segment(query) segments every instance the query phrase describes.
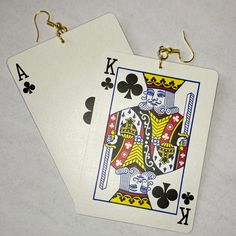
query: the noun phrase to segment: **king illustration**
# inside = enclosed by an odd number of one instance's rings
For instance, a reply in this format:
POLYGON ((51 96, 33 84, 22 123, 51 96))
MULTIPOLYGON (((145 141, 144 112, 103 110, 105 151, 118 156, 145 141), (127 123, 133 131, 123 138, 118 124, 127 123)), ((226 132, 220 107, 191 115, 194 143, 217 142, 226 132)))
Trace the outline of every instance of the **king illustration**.
POLYGON ((114 168, 116 174, 120 176, 120 187, 110 200, 111 202, 143 208, 151 209, 152 207, 148 198, 148 192, 153 180, 160 175, 167 174, 180 168, 184 167, 188 148, 191 121, 193 112, 194 94, 190 92, 186 98, 184 114, 179 114, 179 109, 175 104, 175 94, 180 89, 184 82, 184 80, 163 76, 146 73, 144 73, 144 77, 147 88, 144 92, 143 100, 136 106, 124 109, 110 115, 108 121, 102 156, 102 164, 99 185, 100 190, 106 189, 108 181, 109 169, 114 168))

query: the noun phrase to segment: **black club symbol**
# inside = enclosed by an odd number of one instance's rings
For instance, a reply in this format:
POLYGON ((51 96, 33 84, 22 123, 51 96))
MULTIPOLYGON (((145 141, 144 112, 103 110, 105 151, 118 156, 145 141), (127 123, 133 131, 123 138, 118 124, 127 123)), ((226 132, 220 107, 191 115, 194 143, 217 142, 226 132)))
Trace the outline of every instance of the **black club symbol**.
POLYGON ((30 82, 25 82, 24 84, 25 88, 23 90, 24 93, 29 93, 30 94, 34 91, 31 91, 35 89, 35 85, 28 83, 30 82))
POLYGON ((113 83, 111 83, 111 80, 108 76, 105 80, 105 82, 104 80, 101 84, 101 86, 105 88, 105 90, 108 90, 109 87, 110 89, 113 88, 113 83))
POLYGON ((185 193, 182 194, 182 199, 184 199, 184 202, 187 206, 190 202, 190 201, 194 200, 194 196, 189 192, 185 193))
POLYGON ((87 124, 91 124, 91 122, 93 111, 95 101, 95 97, 90 97, 85 101, 85 105, 88 110, 83 116, 84 122, 87 124))
POLYGON ((177 199, 178 195, 177 191, 175 189, 171 189, 167 190, 169 188, 170 184, 168 183, 163 183, 164 189, 160 186, 158 186, 154 187, 152 191, 152 195, 156 198, 160 198, 157 200, 157 204, 160 208, 164 209, 168 207, 169 205, 169 201, 175 201, 177 199))
POLYGON ((139 84, 137 84, 138 78, 135 74, 128 74, 126 77, 126 82, 124 81, 119 82, 118 87, 117 87, 119 92, 124 93, 126 93, 125 98, 130 99, 132 99, 131 94, 131 93, 136 96, 138 96, 142 93, 143 89, 141 85, 139 84))

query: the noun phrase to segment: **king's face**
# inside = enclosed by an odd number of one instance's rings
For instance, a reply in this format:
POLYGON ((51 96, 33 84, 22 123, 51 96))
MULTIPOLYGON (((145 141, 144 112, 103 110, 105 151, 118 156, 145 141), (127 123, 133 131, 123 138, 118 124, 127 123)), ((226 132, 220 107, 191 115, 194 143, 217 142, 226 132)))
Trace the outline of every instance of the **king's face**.
POLYGON ((153 106, 154 107, 160 107, 164 106, 165 102, 166 94, 165 90, 160 89, 156 89, 150 88, 147 91, 147 103, 153 106))
POLYGON ((131 178, 130 179, 129 192, 144 194, 148 193, 147 192, 148 186, 148 180, 144 177, 138 173, 139 174, 137 174, 131 178))

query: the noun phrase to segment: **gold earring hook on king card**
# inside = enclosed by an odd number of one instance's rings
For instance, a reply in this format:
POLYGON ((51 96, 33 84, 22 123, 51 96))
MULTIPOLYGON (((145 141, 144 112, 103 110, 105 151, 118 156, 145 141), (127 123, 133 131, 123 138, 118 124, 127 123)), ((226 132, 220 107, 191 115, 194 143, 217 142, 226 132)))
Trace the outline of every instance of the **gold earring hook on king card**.
POLYGON ((34 17, 34 21, 37 32, 37 37, 36 42, 38 42, 39 38, 39 31, 36 20, 38 15, 42 13, 45 13, 48 17, 47 21, 47 25, 52 26, 50 27, 55 27, 57 29, 56 33, 56 37, 57 35, 63 44, 65 41, 62 37, 61 35, 65 32, 69 31, 68 30, 66 26, 64 26, 59 22, 55 23, 50 20, 50 15, 47 11, 43 10, 41 10, 37 12, 34 17))
POLYGON ((194 59, 195 55, 195 54, 191 46, 186 37, 186 35, 184 31, 183 32, 183 38, 192 56, 189 60, 183 60, 180 51, 180 49, 173 48, 169 47, 160 46, 158 51, 159 65, 159 69, 163 68, 162 67, 162 62, 168 59, 169 55, 172 54, 178 54, 179 61, 183 62, 184 63, 188 63, 192 61, 194 59))

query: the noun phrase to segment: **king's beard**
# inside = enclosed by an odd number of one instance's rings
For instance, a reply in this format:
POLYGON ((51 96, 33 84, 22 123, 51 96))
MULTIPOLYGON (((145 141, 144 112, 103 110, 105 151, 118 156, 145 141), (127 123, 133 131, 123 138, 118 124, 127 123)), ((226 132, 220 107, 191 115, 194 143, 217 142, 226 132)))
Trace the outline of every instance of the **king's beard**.
POLYGON ((159 106, 155 105, 145 102, 140 102, 139 104, 139 108, 142 110, 149 111, 153 109, 157 114, 161 115, 165 113, 166 109, 164 105, 159 106))

